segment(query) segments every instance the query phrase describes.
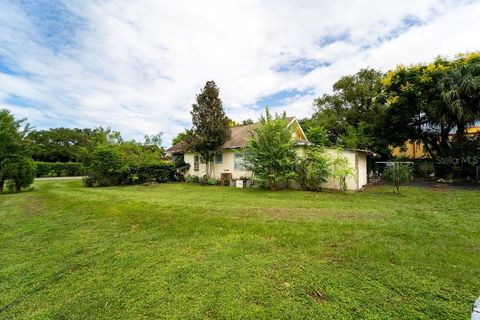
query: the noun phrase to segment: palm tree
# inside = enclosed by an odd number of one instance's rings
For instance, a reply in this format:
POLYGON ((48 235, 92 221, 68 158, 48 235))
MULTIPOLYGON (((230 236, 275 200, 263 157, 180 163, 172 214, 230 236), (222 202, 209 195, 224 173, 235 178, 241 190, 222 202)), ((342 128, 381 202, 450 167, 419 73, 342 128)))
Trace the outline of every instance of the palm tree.
POLYGON ((447 72, 443 80, 440 84, 441 95, 448 107, 448 117, 456 124, 457 128, 456 140, 460 146, 462 151, 465 140, 465 128, 480 118, 480 58, 475 61, 467 61, 458 66, 454 67, 447 72))

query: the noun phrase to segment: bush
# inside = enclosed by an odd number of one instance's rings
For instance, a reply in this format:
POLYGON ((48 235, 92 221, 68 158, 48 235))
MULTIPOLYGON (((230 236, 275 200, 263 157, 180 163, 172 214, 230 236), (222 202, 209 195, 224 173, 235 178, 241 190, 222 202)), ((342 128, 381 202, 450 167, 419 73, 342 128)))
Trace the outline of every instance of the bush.
POLYGON ((298 177, 298 181, 302 188, 306 190, 313 191, 321 191, 321 184, 326 182, 331 173, 328 159, 323 156, 321 149, 315 148, 311 148, 308 152, 305 158, 300 158, 297 164, 296 170, 298 177))
POLYGON ((13 191, 20 192, 21 188, 27 187, 33 183, 35 176, 35 165, 34 161, 30 158, 22 156, 16 156, 11 158, 4 168, 7 173, 8 183, 8 188, 13 191))
POLYGON ((105 146, 97 147, 87 158, 87 176, 84 180, 85 186, 108 186, 126 184, 140 184, 155 181, 160 183, 175 180, 175 165, 168 161, 154 160, 151 153, 144 157, 142 153, 142 149, 129 144, 121 147, 113 146, 105 146))
POLYGON ((216 185, 218 184, 218 180, 214 178, 209 178, 207 181, 207 185, 216 185))
POLYGON ((87 160, 88 165, 87 170, 87 176, 89 177, 87 186, 106 186, 119 185, 122 181, 123 163, 119 152, 114 146, 98 146, 92 153, 88 155, 87 160))
POLYGON ((185 180, 187 181, 185 182, 192 183, 199 183, 199 177, 194 175, 188 175, 189 176, 186 176, 185 180))
POLYGON ((148 182, 155 181, 159 183, 164 183, 170 181, 175 181, 175 165, 171 162, 160 162, 156 163, 147 164, 140 166, 131 166, 126 168, 126 171, 122 175, 122 183, 131 184, 140 184, 148 182))
POLYGON ((75 176, 81 176, 85 175, 86 170, 82 163, 70 162, 63 163, 57 162, 36 162, 36 177, 52 177, 75 176))
POLYGON ((429 161, 425 161, 418 163, 417 168, 416 167, 418 175, 422 177, 428 177, 435 172, 435 168, 433 163, 429 161))
POLYGON ((384 179, 392 185, 397 194, 399 194, 400 185, 404 184, 412 179, 412 170, 410 166, 405 164, 394 164, 389 166, 383 171, 383 175, 384 179))

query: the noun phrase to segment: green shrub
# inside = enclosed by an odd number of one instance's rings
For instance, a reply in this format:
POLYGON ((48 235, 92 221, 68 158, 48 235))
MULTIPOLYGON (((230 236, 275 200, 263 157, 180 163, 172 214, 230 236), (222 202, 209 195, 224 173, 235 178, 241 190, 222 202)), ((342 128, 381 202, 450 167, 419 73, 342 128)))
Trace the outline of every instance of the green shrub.
POLYGON ((114 146, 98 146, 92 153, 88 155, 87 160, 88 167, 87 168, 87 175, 89 178, 89 186, 104 186, 119 185, 122 181, 123 163, 119 152, 114 146))
POLYGON ((170 162, 159 162, 157 163, 146 164, 141 166, 133 166, 127 167, 122 176, 122 182, 128 184, 140 184, 148 182, 155 181, 159 183, 162 183, 175 180, 175 167, 174 163, 170 162))
POLYGON ((199 183, 199 177, 194 175, 188 175, 189 176, 186 176, 185 180, 187 181, 185 182, 192 183, 199 183))
POLYGON ((150 153, 145 158, 142 153, 142 149, 138 148, 134 145, 129 144, 121 147, 113 146, 105 146, 97 147, 87 158, 87 178, 83 180, 86 186, 106 186, 126 184, 140 184, 155 181, 160 183, 170 181, 175 181, 175 165, 169 161, 154 160, 150 153))
POLYGON ((37 167, 36 176, 39 177, 52 177, 75 176, 81 176, 85 175, 85 168, 82 163, 70 162, 63 163, 57 162, 36 162, 36 169, 37 167))
POLYGON ((435 172, 435 168, 433 163, 429 161, 424 161, 417 164, 417 172, 419 176, 424 177, 428 177, 433 173, 435 172))
POLYGON ((324 157, 321 149, 317 148, 311 148, 308 152, 305 158, 300 158, 297 163, 296 170, 298 177, 298 181, 302 188, 306 190, 313 191, 321 191, 321 184, 326 182, 331 173, 328 159, 324 157))
POLYGON ((406 183, 412 179, 412 170, 411 166, 404 164, 394 164, 389 166, 383 171, 383 175, 384 179, 392 185, 397 194, 399 194, 400 185, 406 183))
POLYGON ((34 161, 30 158, 22 156, 15 156, 10 158, 4 169, 8 174, 8 182, 7 186, 9 190, 20 192, 21 188, 27 187, 33 183, 35 176, 35 165, 34 161))
POLYGON ((218 184, 218 180, 214 178, 209 178, 207 181, 207 185, 216 185, 218 184))

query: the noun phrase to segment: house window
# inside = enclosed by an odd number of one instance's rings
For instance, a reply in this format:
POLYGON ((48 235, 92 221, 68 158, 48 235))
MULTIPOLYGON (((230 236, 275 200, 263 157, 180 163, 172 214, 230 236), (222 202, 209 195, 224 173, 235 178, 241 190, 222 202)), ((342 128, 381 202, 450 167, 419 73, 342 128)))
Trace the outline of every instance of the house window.
POLYGON ((245 171, 246 169, 246 165, 245 154, 243 153, 235 153, 234 156, 234 170, 239 171, 245 171))
POLYGON ((222 164, 223 160, 223 154, 221 153, 217 153, 215 156, 215 163, 218 164, 222 164))
POLYGON ((200 156, 196 155, 194 157, 194 171, 199 171, 199 157, 200 156))

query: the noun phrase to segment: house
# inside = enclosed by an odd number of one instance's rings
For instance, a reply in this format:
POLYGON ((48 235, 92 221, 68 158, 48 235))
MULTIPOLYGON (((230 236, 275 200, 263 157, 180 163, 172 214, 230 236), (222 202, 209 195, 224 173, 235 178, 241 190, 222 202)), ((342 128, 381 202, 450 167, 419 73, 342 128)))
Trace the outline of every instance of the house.
MULTIPOLYGON (((213 165, 213 177, 220 179, 225 179, 234 180, 251 178, 252 172, 247 169, 244 150, 253 130, 258 124, 231 127, 231 135, 228 141, 222 146, 221 151, 215 157, 213 165)), ((358 190, 367 184, 367 156, 373 153, 363 150, 346 149, 341 151, 343 157, 347 158, 352 169, 354 169, 355 177, 347 178, 347 186, 348 190, 358 190)), ((202 163, 199 155, 185 149, 186 143, 180 142, 165 151, 173 157, 181 156, 190 166, 184 174, 202 177, 206 175, 206 165, 202 163)), ((292 136, 295 142, 295 148, 298 156, 305 156, 307 149, 310 145, 299 123, 295 117, 287 117, 288 126, 292 128, 292 136)), ((340 188, 338 181, 331 180, 323 184, 323 188, 338 189, 340 188)), ((324 151, 332 157, 336 156, 337 150, 328 148, 324 151)))
MULTIPOLYGON (((390 151, 393 157, 415 159, 427 159, 431 158, 430 154, 426 152, 424 144, 421 141, 407 140, 401 148, 399 147, 390 147, 390 151)), ((474 139, 480 135, 480 121, 477 121, 474 126, 466 128, 465 132, 465 136, 468 138, 474 139)), ((449 134, 449 139, 452 140, 455 138, 456 134, 454 132, 449 134)))

